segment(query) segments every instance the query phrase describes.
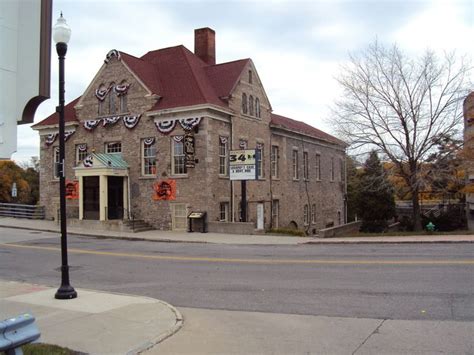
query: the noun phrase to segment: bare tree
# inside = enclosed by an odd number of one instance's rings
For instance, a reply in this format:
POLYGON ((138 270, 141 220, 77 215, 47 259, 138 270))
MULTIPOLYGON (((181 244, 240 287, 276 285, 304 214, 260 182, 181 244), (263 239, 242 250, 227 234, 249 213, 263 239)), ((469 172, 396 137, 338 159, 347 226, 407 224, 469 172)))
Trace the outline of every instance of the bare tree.
POLYGON ((421 165, 431 153, 441 138, 455 130, 462 120, 462 101, 467 93, 470 67, 464 58, 458 58, 454 53, 446 54, 441 58, 431 51, 427 51, 419 58, 414 59, 407 57, 396 45, 388 49, 376 41, 359 54, 351 54, 349 64, 343 67, 338 81, 343 89, 343 96, 336 103, 334 111, 336 117, 332 122, 340 136, 351 144, 351 148, 362 153, 375 149, 396 166, 398 172, 409 187, 412 197, 414 229, 421 230, 419 194, 422 182, 421 165))

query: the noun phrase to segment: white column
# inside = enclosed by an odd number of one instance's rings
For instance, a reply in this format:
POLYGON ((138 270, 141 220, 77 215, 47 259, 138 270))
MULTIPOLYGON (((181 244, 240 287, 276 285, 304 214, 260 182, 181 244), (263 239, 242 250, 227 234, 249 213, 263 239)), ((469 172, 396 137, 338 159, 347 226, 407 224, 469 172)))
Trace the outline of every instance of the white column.
POLYGON ((107 220, 108 200, 108 177, 105 175, 100 175, 99 188, 99 194, 100 198, 99 207, 99 217, 100 221, 104 221, 107 220))

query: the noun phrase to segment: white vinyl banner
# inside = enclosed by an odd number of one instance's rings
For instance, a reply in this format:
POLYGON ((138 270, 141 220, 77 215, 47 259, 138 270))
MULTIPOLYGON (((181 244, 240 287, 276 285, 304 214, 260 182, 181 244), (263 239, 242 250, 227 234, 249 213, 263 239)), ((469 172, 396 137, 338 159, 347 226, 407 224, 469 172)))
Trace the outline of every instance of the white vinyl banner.
POLYGON ((256 152, 255 148, 250 150, 234 150, 230 151, 229 158, 230 176, 230 180, 256 180, 256 152))

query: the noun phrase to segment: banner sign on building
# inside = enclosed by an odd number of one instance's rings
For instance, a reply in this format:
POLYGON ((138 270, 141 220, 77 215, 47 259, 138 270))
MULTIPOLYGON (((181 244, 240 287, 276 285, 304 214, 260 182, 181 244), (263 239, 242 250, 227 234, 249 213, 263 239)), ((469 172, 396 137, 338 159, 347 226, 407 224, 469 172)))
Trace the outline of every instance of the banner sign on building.
POLYGON ((193 134, 191 133, 186 133, 184 136, 184 149, 186 165, 187 168, 194 168, 195 166, 195 138, 193 134))
POLYGON ((174 200, 176 199, 176 180, 174 180, 168 179, 170 180, 164 180, 158 181, 153 184, 153 197, 152 195, 153 200, 158 201, 165 200, 163 201, 174 200))
POLYGON ((255 149, 246 150, 234 150, 230 151, 229 158, 230 176, 230 180, 256 180, 256 153, 255 149))

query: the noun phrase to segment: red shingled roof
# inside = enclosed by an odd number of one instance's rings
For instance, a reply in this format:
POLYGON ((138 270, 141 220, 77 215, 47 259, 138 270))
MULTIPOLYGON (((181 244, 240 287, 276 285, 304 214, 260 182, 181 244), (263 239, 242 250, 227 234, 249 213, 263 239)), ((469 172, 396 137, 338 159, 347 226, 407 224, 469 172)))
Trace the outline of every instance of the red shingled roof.
MULTIPOLYGON (((75 112, 74 107, 77 103, 79 100, 81 96, 79 96, 79 97, 70 102, 66 105, 65 106, 64 115, 65 119, 65 123, 78 121, 75 112)), ((33 125, 32 128, 35 128, 39 126, 46 126, 58 124, 59 120, 59 113, 55 112, 43 120, 38 123, 33 125)))
POLYGON ((301 121, 297 121, 290 118, 279 115, 273 114, 271 116, 271 125, 279 127, 300 133, 302 133, 315 138, 320 139, 339 145, 347 146, 347 144, 333 136, 326 133, 316 128, 301 121))

